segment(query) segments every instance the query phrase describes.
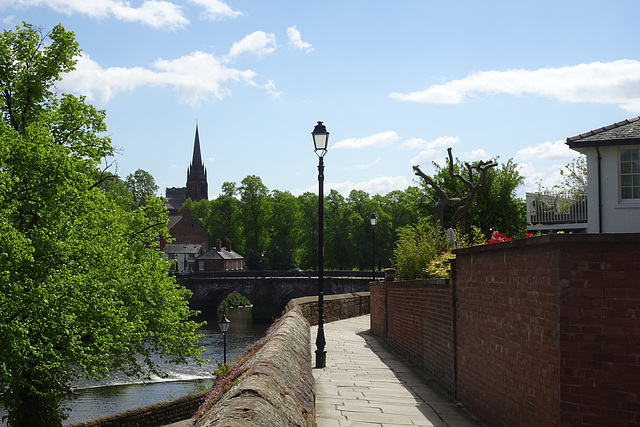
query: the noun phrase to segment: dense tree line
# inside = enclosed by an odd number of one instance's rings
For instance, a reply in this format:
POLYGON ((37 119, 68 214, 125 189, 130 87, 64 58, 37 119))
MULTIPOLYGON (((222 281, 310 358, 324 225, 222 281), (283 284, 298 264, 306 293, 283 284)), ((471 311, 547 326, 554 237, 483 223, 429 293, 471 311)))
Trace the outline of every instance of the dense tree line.
MULTIPOLYGON (((189 201, 184 205, 210 234, 212 240, 230 238, 236 251, 244 255, 249 269, 287 269, 295 267, 305 269, 317 269, 318 209, 318 195, 308 192, 296 197, 289 192, 276 190, 270 191, 257 176, 249 175, 239 184, 224 182, 220 196, 213 200, 189 201)), ((424 223, 433 223, 433 201, 426 195, 432 195, 433 189, 421 183, 403 190, 396 190, 384 195, 370 195, 363 191, 354 189, 346 197, 332 189, 324 198, 325 269, 354 270, 368 270, 372 269, 373 251, 373 232, 369 217, 375 213, 379 219, 375 231, 375 252, 376 268, 384 268, 392 265, 399 234, 404 228, 417 224, 422 218, 424 223)), ((477 196, 472 207, 463 218, 460 232, 469 233, 475 228, 488 237, 493 227, 514 236, 523 236, 526 226, 524 201, 517 198, 516 189, 523 181, 513 160, 488 171, 487 186, 477 196)), ((452 180, 446 168, 434 164, 436 171, 434 178, 452 194, 464 190, 459 183, 452 180)), ((456 159, 455 168, 462 169, 463 163, 456 159)))

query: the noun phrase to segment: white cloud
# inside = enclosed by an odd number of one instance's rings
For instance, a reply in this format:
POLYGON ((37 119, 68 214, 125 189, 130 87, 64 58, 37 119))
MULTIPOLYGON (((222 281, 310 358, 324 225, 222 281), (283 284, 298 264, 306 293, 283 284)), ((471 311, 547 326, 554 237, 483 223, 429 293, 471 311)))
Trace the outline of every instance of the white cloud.
POLYGON ((234 10, 228 5, 224 2, 219 0, 189 0, 190 3, 196 4, 203 7, 209 19, 214 20, 225 18, 233 18, 244 15, 242 12, 234 10))
POLYGON ((566 165, 556 164, 550 164, 547 162, 531 162, 527 163, 520 163, 516 166, 521 176, 525 177, 524 185, 518 189, 518 195, 523 198, 525 192, 537 192, 541 188, 552 188, 556 185, 560 184, 564 181, 564 177, 559 173, 566 165))
POLYGON ((434 149, 440 147, 447 147, 456 144, 460 141, 459 137, 443 136, 430 141, 419 138, 411 138, 403 142, 400 146, 401 148, 414 149, 434 149))
POLYGON ((348 149, 359 149, 377 146, 384 146, 392 143, 396 141, 400 138, 396 132, 392 131, 388 131, 361 138, 351 138, 342 140, 335 143, 332 148, 337 149, 347 148, 348 149))
POLYGON ((274 98, 278 98, 281 94, 282 93, 276 89, 275 83, 271 80, 269 80, 264 86, 265 90, 274 98))
MULTIPOLYGON (((395 177, 379 177, 366 181, 355 183, 348 181, 337 183, 325 183, 325 190, 328 194, 331 190, 335 190, 344 196, 346 196, 353 190, 359 190, 364 191, 371 195, 378 194, 384 195, 394 190, 404 190, 412 184, 403 176, 397 176, 395 177)), ((317 187, 314 191, 317 192, 317 187)))
POLYGON ((462 159, 466 161, 473 162, 480 160, 488 160, 488 156, 485 150, 483 149, 478 149, 463 153, 462 159))
POLYGON ((635 60, 619 60, 606 63, 599 62, 556 68, 546 68, 535 70, 518 69, 503 71, 479 71, 461 79, 431 86, 425 90, 408 93, 391 93, 389 97, 405 101, 438 104, 461 104, 477 94, 507 94, 517 96, 531 95, 554 98, 562 101, 576 103, 586 102, 608 104, 616 104, 621 108, 631 112, 640 112, 640 62, 635 60))
POLYGON ((138 7, 132 7, 129 1, 117 0, 11 0, 5 0, 1 6, 17 8, 40 7, 48 7, 58 12, 70 15, 77 13, 87 15, 96 19, 114 18, 120 20, 132 22, 138 22, 157 29, 174 30, 182 28, 190 22, 184 15, 181 7, 168 1, 160 0, 146 0, 138 7))
POLYGON ((233 58, 238 56, 245 52, 249 52, 261 56, 273 53, 275 51, 276 43, 276 38, 274 34, 268 33, 261 31, 257 31, 247 35, 241 40, 237 42, 234 42, 227 56, 229 58, 233 58))
POLYGON ((294 26, 287 28, 287 33, 289 40, 289 44, 294 47, 298 49, 305 50, 306 53, 309 53, 315 49, 310 43, 304 42, 301 39, 301 34, 299 30, 297 30, 295 24, 294 26))
POLYGON ((369 169, 376 166, 380 163, 380 159, 376 159, 376 160, 367 164, 360 164, 356 165, 356 169, 360 170, 364 170, 369 169))
MULTIPOLYGON (((413 184, 403 176, 398 176, 390 177, 378 177, 370 180, 357 183, 350 181, 346 181, 338 183, 333 183, 325 182, 324 187, 325 196, 332 190, 336 190, 342 195, 346 197, 353 190, 361 190, 366 192, 371 195, 378 194, 384 195, 395 190, 404 190, 413 184)), ((315 186, 302 190, 295 190, 291 193, 297 196, 309 191, 314 194, 318 193, 317 183, 315 186)))
POLYGON ((411 138, 403 142, 400 146, 401 148, 412 149, 417 149, 421 150, 419 154, 410 160, 411 165, 430 164, 434 162, 440 163, 445 156, 446 158, 444 147, 449 147, 460 142, 459 137, 443 136, 430 141, 418 138, 411 138))
POLYGON ((410 162, 411 165, 418 165, 431 164, 432 162, 436 162, 441 161, 444 155, 442 150, 434 148, 428 148, 430 149, 423 150, 416 156, 411 159, 410 162))
POLYGON ((85 95, 90 102, 95 101, 106 103, 120 93, 132 91, 141 86, 170 86, 174 88, 180 101, 194 107, 211 95, 221 100, 229 91, 225 84, 240 82, 255 86, 254 78, 256 73, 250 70, 240 70, 226 67, 212 55, 197 51, 188 55, 172 60, 159 59, 154 62, 151 69, 139 67, 130 68, 112 67, 104 69, 87 55, 80 57, 75 70, 65 76, 62 82, 58 83, 57 87, 64 91, 85 95))
POLYGON ((529 146, 519 150, 515 156, 516 160, 526 161, 539 160, 544 160, 571 159, 579 156, 579 154, 567 146, 564 141, 559 140, 554 142, 545 142, 535 146, 529 146))

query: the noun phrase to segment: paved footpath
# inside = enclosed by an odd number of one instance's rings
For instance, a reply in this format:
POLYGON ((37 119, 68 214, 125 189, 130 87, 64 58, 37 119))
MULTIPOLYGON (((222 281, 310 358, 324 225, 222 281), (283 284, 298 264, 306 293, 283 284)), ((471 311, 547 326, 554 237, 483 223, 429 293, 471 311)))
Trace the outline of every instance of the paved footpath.
MULTIPOLYGON (((327 355, 326 369, 312 369, 316 382, 316 421, 318 427, 351 426, 444 426, 461 427, 482 426, 481 422, 476 421, 453 401, 444 397, 431 387, 427 378, 418 374, 392 353, 386 350, 382 343, 370 332, 370 315, 348 319, 324 324, 327 355)), ((311 327, 311 333, 313 366, 315 366, 315 342, 318 327, 311 327)))

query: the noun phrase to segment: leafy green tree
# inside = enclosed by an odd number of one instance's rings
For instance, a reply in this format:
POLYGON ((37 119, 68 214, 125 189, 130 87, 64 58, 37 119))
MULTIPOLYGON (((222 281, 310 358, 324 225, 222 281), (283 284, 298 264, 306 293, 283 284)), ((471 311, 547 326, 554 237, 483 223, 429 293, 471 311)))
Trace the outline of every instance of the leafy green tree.
MULTIPOLYGON (((477 193, 471 207, 462 218, 458 228, 469 234, 473 226, 480 228, 485 235, 489 237, 491 228, 495 228, 511 236, 518 236, 523 235, 526 225, 526 207, 525 202, 517 197, 517 188, 524 183, 524 179, 517 170, 517 166, 511 158, 507 163, 501 164, 487 170, 485 187, 477 193)), ((452 197, 461 197, 467 190, 465 184, 450 174, 449 165, 442 167, 434 163, 436 171, 432 179, 452 197)), ((468 173, 465 163, 456 158, 453 167, 454 173, 462 175, 468 173)), ((433 200, 437 200, 437 196, 432 188, 423 185, 423 191, 433 200)), ((450 205, 445 211, 445 222, 454 215, 456 207, 450 205)), ((475 180, 480 180, 482 176, 475 170, 475 180)))
POLYGON ((295 259, 299 260, 299 267, 301 268, 317 270, 319 258, 318 249, 318 196, 310 192, 306 192, 297 197, 298 205, 300 212, 300 228, 301 232, 297 253, 295 259))
POLYGON ((0 402, 6 409, 10 426, 57 426, 66 416, 60 402, 68 391, 68 383, 79 376, 95 379, 105 378, 117 370, 132 375, 162 374, 162 367, 153 362, 151 355, 158 352, 172 362, 183 362, 200 352, 195 332, 200 325, 187 319, 194 314, 188 307, 189 291, 179 287, 167 273, 169 265, 157 250, 157 236, 167 237, 167 212, 159 198, 150 198, 145 206, 127 211, 100 188, 98 165, 113 152, 110 139, 105 136, 104 112, 84 103, 84 99, 66 95, 58 96, 53 85, 63 72, 73 69, 79 49, 72 33, 58 25, 46 36, 26 23, 13 32, 5 30, 0 38, 0 112, 0 233, 0 402))
POLYGON ((324 224, 325 228, 324 237, 324 245, 325 251, 324 260, 327 268, 343 270, 352 268, 352 254, 353 248, 350 231, 351 231, 351 225, 350 210, 344 197, 333 188, 324 199, 326 206, 324 210, 324 224))
POLYGON ((269 239, 267 223, 270 205, 268 199, 269 191, 258 176, 250 175, 243 179, 239 188, 241 221, 246 241, 245 248, 245 257, 250 269, 256 269, 261 268, 262 251, 266 251, 269 244, 269 239))
POLYGON ((239 253, 244 253, 244 236, 242 232, 240 213, 240 202, 237 198, 237 193, 236 184, 229 182, 225 182, 222 186, 222 190, 220 195, 216 199, 210 200, 203 199, 195 202, 189 199, 183 204, 182 209, 187 209, 191 211, 192 217, 198 221, 201 226, 205 228, 209 234, 211 239, 210 245, 214 245, 218 239, 224 243, 228 237, 232 242, 233 250, 239 253))
POLYGON ((148 172, 138 168, 133 174, 129 174, 126 178, 125 183, 126 188, 128 189, 132 196, 133 202, 136 207, 142 206, 150 198, 156 196, 159 188, 156 184, 152 175, 148 172))
POLYGON ((561 184, 554 186, 554 189, 562 191, 568 191, 586 193, 587 189, 587 170, 586 155, 581 155, 575 158, 568 164, 560 172, 564 179, 561 184))
POLYGON ((95 179, 99 183, 98 186, 105 194, 110 199, 114 201, 123 209, 128 210, 132 210, 136 208, 133 200, 133 196, 123 181, 117 175, 104 170, 97 174, 95 179))
POLYGON ((300 211, 297 205, 297 199, 289 192, 283 192, 275 190, 271 193, 270 201, 272 206, 269 210, 271 214, 269 222, 270 226, 270 248, 268 252, 270 260, 270 268, 276 270, 283 270, 293 267, 295 251, 298 244, 300 235, 300 211))
POLYGON ((511 159, 488 172, 486 188, 477 194, 472 210, 469 213, 469 225, 478 227, 485 236, 489 236, 493 227, 511 237, 523 237, 526 230, 526 204, 524 200, 517 197, 517 190, 524 182, 524 178, 520 174, 514 161, 511 159))

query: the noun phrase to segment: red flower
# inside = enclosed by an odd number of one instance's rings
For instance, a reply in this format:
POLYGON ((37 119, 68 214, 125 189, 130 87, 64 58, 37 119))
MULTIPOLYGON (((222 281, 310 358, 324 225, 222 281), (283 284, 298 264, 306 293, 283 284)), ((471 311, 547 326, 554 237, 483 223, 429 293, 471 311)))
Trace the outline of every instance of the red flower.
POLYGON ((506 233, 501 233, 497 231, 494 231, 490 240, 486 241, 485 244, 489 244, 503 242, 512 240, 512 238, 508 237, 507 237, 506 233))

